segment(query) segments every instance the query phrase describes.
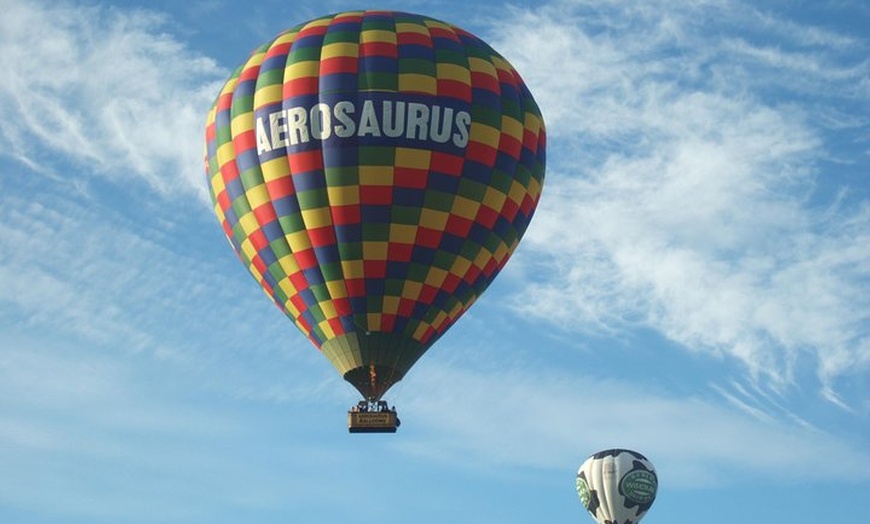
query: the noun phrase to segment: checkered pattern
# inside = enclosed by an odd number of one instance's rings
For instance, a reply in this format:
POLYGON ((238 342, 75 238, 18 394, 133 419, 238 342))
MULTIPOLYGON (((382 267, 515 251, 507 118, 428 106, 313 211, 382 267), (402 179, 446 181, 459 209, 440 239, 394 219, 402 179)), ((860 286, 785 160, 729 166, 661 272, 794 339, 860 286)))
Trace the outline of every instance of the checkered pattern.
POLYGON ((206 171, 216 213, 233 248, 267 294, 365 397, 378 399, 474 303, 505 264, 527 228, 540 196, 544 177, 545 133, 542 115, 527 88, 511 65, 480 39, 452 25, 408 13, 369 11, 340 13, 291 28, 257 50, 227 81, 208 116, 206 134, 206 171), (342 99, 360 101, 365 99, 422 101, 445 108, 465 108, 471 116, 467 145, 457 149, 422 140, 361 137, 312 141, 309 147, 289 147, 258 153, 257 119, 290 107, 342 99))

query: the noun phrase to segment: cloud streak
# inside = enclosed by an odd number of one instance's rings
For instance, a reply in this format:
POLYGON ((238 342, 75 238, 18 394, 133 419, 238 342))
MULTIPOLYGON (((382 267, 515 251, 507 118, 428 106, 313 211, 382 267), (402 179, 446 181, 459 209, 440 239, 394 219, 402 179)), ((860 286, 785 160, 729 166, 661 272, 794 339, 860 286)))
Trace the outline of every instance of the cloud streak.
POLYGON ((667 474, 669 485, 685 489, 716 485, 748 473, 757 478, 776 478, 784 474, 793 479, 868 479, 869 455, 832 435, 794 421, 781 422, 757 412, 737 411, 700 398, 679 398, 625 382, 547 370, 543 373, 527 367, 479 372, 442 363, 431 363, 413 377, 414 389, 406 391, 401 406, 417 417, 407 421, 416 438, 400 445, 409 454, 420 455, 437 462, 494 471, 521 468, 564 470, 567 465, 578 464, 593 450, 617 446, 643 450, 667 474), (438 407, 433 407, 430 396, 416 393, 439 390, 438 407), (830 468, 832 461, 843 467, 830 468))
MULTIPOLYGON (((780 390, 795 382, 797 363, 809 356, 823 385, 820 393, 834 400, 838 378, 870 369, 867 329, 870 300, 862 291, 870 279, 870 213, 861 187, 840 187, 852 196, 846 200, 824 198, 818 188, 830 150, 848 138, 857 140, 870 121, 867 113, 867 40, 776 19, 735 1, 685 2, 661 12, 651 5, 561 3, 533 12, 519 11, 498 26, 496 47, 504 52, 530 83, 549 123, 548 188, 519 255, 530 283, 514 304, 518 311, 569 330, 614 333, 637 327, 651 328, 692 351, 728 356, 743 363, 752 378, 780 390), (773 48, 761 40, 765 31, 787 35, 785 47, 773 48), (836 111, 838 104, 855 109, 848 120, 836 111), (803 102, 807 94, 820 95, 814 106, 803 102), (828 133, 833 129, 848 130, 847 136, 828 133)), ((851 148, 846 154, 859 165, 867 165, 865 150, 851 148)), ((825 185, 848 184, 825 178, 825 185)))
POLYGON ((177 191, 197 193, 204 199, 201 181, 201 130, 205 112, 226 73, 210 59, 193 54, 172 37, 159 31, 164 21, 159 15, 144 11, 121 12, 113 9, 63 4, 49 8, 42 2, 14 2, 5 7, 0 29, 0 66, 6 73, 0 89, 0 110, 4 115, 0 133, 6 145, 3 152, 30 167, 41 166, 41 170, 70 177, 69 162, 79 165, 88 176, 101 176, 121 183, 141 180, 164 195, 177 191), (57 154, 62 155, 63 162, 50 161, 57 154))
POLYGON ((141 220, 132 212, 122 216, 99 200, 58 194, 52 187, 29 200, 27 190, 6 197, 0 211, 0 264, 0 327, 33 333, 55 333, 120 356, 143 354, 160 361, 169 361, 198 374, 201 386, 232 396, 286 401, 310 398, 317 391, 331 367, 323 364, 306 339, 266 300, 233 257, 217 226, 191 217, 189 222, 161 222, 148 213, 141 220), (300 369, 300 378, 290 385, 280 377, 284 363, 300 369), (303 369, 315 366, 307 380, 303 369), (244 368, 229 364, 246 361, 244 368))

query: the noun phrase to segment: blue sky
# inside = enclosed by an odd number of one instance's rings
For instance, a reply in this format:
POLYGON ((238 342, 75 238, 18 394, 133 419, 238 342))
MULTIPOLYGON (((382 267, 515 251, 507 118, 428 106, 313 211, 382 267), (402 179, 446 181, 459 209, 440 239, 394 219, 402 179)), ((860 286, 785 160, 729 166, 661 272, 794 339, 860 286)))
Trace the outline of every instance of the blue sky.
POLYGON ((404 421, 397 435, 348 435, 344 415, 358 394, 263 295, 227 245, 208 203, 201 156, 205 114, 224 78, 257 46, 287 27, 326 13, 358 8, 354 1, 88 1, 0 0, 0 140, 0 521, 5 523, 454 522, 467 523, 590 522, 574 492, 574 473, 588 454, 611 446, 637 449, 654 461, 662 486, 645 523, 859 522, 865 520, 870 460, 870 6, 859 0, 813 2, 700 0, 513 2, 499 6, 449 1, 383 1, 371 7, 411 10, 458 24, 488 41, 520 71, 540 105, 548 126, 548 176, 537 215, 512 260, 483 297, 388 395, 404 421))

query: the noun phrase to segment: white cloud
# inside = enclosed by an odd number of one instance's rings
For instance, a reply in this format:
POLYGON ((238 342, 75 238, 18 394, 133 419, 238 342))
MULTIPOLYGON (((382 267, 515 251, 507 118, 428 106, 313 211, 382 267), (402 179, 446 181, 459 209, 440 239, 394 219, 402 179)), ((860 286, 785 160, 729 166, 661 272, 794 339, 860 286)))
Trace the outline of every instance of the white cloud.
POLYGON ((781 422, 749 408, 743 401, 739 412, 700 398, 678 398, 631 383, 561 373, 550 368, 543 372, 525 367, 471 371, 430 361, 413 375, 414 388, 405 390, 399 410, 405 423, 401 430, 413 433, 415 439, 400 445, 406 452, 465 467, 504 471, 519 468, 570 470, 577 467, 587 455, 601 448, 626 447, 643 452, 667 473, 669 485, 684 489, 730 482, 738 471, 759 478, 776 478, 784 474, 793 479, 867 479, 870 456, 838 438, 797 421, 781 422), (439 391, 437 403, 421 392, 439 391))
POLYGON ((172 37, 160 32, 162 17, 145 11, 122 12, 108 9, 61 4, 49 7, 43 2, 6 2, 0 28, 0 65, 5 75, 0 90, 0 110, 6 116, 0 124, 0 133, 7 145, 3 152, 29 166, 38 165, 69 178, 69 162, 79 165, 83 172, 121 181, 132 175, 165 194, 174 191, 194 192, 205 198, 202 186, 202 136, 206 110, 216 94, 219 80, 226 74, 210 59, 194 55, 172 37), (60 153, 64 161, 52 162, 50 157, 60 153))
POLYGON ((6 254, 0 262, 0 283, 5 291, 0 303, 18 312, 34 328, 54 328, 101 344, 124 339, 127 351, 136 351, 157 344, 142 324, 136 304, 152 301, 157 309, 171 308, 173 299, 178 294, 177 281, 163 280, 166 275, 163 271, 152 272, 136 264, 160 259, 162 249, 137 235, 112 226, 108 210, 103 209, 104 214, 86 210, 70 201, 63 203, 49 199, 32 202, 10 196, 0 214, 6 226, 0 232, 0 245, 6 254))
POLYGON ((867 42, 771 18, 737 2, 680 2, 663 11, 616 2, 592 5, 565 3, 532 12, 518 11, 500 23, 494 46, 507 56, 530 84, 549 124, 548 179, 541 205, 516 260, 532 283, 517 299, 516 309, 569 329, 616 332, 635 326, 650 327, 690 349, 734 357, 745 363, 752 376, 780 388, 793 381, 795 362, 812 354, 825 394, 843 374, 868 371, 866 330, 870 300, 864 292, 870 265, 870 217, 860 195, 857 203, 810 203, 817 185, 818 163, 827 159, 828 129, 863 129, 867 126, 866 53, 851 53, 869 46, 867 42), (750 42, 771 29, 789 36, 785 50, 750 42), (829 100, 862 101, 848 120, 829 100), (817 94, 817 105, 802 104, 801 95, 817 94))

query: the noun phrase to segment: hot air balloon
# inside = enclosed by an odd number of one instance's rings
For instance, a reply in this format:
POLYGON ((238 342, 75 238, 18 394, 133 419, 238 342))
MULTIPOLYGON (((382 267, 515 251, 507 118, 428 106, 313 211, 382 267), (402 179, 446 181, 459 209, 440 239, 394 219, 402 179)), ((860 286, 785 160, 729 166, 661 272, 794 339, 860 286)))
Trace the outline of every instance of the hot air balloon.
MULTIPOLYGON (((541 195, 545 168, 545 127, 539 108, 517 71, 485 42, 459 27, 420 15, 386 11, 351 11, 325 16, 290 28, 254 51, 225 84, 207 116, 205 166, 214 209, 229 242, 262 289, 364 399, 349 417, 376 411, 384 422, 370 425, 395 431, 395 415, 381 398, 482 294, 507 262, 527 228, 541 195)), ((350 422, 350 430, 367 430, 365 424, 350 422)))
POLYGON ((593 454, 579 468, 576 479, 576 488, 583 505, 599 524, 636 524, 647 512, 655 500, 658 484, 656 472, 651 462, 640 453, 625 449, 610 449, 593 454))

